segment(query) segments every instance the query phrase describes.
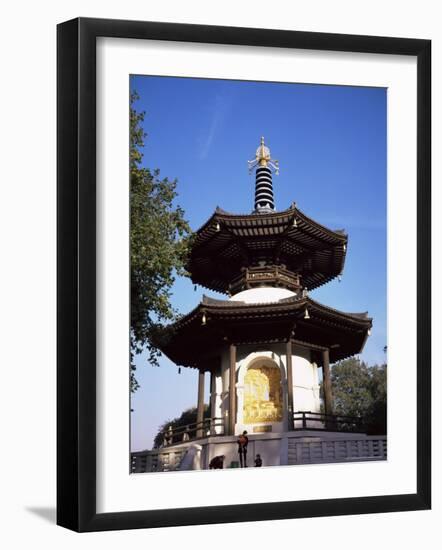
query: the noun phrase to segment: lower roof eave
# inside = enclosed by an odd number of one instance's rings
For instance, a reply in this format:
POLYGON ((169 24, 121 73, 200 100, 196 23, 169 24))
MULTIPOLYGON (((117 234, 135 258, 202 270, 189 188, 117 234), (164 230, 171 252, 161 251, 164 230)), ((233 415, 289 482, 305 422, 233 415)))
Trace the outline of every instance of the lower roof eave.
POLYGON ((301 341, 313 350, 321 347, 330 349, 330 362, 335 362, 360 353, 364 346, 373 321, 365 314, 353 314, 340 312, 305 297, 297 299, 287 299, 268 304, 250 304, 221 300, 205 299, 194 310, 174 324, 164 328, 163 339, 156 346, 176 364, 206 370, 213 370, 214 357, 218 356, 232 343, 238 345, 263 345, 286 341, 290 339, 301 341))

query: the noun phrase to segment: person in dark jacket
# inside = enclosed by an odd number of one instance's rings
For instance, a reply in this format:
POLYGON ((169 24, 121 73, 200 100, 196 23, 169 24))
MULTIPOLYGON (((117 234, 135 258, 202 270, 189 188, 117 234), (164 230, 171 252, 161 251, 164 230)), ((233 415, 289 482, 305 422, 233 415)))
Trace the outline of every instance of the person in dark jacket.
POLYGON ((255 467, 261 467, 262 465, 262 460, 259 453, 258 455, 257 453, 255 460, 255 467))
POLYGON ((247 431, 243 431, 243 432, 240 436, 237 441, 238 445, 238 450, 240 461, 240 466, 243 467, 247 467, 247 450, 248 442, 247 431))
POLYGON ((225 457, 224 455, 219 455, 221 456, 216 456, 211 460, 209 465, 209 469, 223 469, 223 464, 225 457))

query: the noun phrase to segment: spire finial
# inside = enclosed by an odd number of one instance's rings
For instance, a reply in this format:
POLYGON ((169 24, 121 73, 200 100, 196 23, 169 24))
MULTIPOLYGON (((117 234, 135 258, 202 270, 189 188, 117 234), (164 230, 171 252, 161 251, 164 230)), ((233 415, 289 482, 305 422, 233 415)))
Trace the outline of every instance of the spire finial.
POLYGON ((277 160, 271 158, 270 149, 265 145, 265 141, 264 136, 261 136, 260 145, 256 151, 255 159, 248 161, 249 169, 249 173, 251 173, 252 169, 259 165, 263 167, 270 167, 278 176, 279 172, 279 164, 277 160))
POLYGON ((270 150, 265 144, 264 136, 262 136, 258 149, 256 150, 255 159, 248 161, 249 169, 249 174, 256 167, 255 203, 255 213, 266 213, 275 211, 273 194, 272 179, 272 172, 279 173, 279 166, 278 161, 271 158, 270 150))

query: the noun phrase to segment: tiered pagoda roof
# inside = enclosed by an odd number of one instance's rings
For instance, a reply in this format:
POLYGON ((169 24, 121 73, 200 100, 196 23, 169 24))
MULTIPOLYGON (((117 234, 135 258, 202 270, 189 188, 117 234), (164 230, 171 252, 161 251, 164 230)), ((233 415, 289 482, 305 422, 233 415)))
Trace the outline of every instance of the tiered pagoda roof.
MULTIPOLYGON (((246 278, 246 269, 262 272, 280 266, 280 272, 288 271, 288 277, 293 276, 299 279, 298 285, 309 290, 319 287, 340 275, 344 267, 348 237, 344 231, 333 231, 309 218, 293 204, 290 208, 284 211, 267 213, 257 213, 245 215, 228 213, 218 208, 203 226, 197 231, 187 268, 194 282, 216 291, 225 293, 238 291, 254 286, 253 279, 259 284, 266 283, 266 278, 260 281, 258 276, 246 278)), ((282 277, 272 286, 283 286, 293 289, 297 286, 282 277)))
POLYGON ((306 296, 300 297, 295 296, 270 303, 248 303, 230 300, 217 300, 204 296, 202 302, 192 311, 164 330, 161 336, 161 350, 176 364, 192 367, 202 367, 201 360, 215 352, 230 342, 237 344, 261 344, 286 341, 294 331, 294 339, 313 349, 329 348, 331 363, 361 352, 373 321, 366 313, 348 313, 339 311, 323 305, 306 296))

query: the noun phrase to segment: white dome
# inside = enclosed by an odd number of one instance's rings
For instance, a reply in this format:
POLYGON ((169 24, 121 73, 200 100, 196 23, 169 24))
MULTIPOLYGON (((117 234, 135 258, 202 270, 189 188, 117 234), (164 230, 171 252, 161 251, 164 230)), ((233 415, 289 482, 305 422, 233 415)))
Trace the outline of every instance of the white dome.
POLYGON ((242 301, 248 303, 265 303, 276 302, 283 299, 295 296, 295 293, 285 288, 265 287, 259 287, 242 291, 234 295, 229 299, 232 301, 242 301))

